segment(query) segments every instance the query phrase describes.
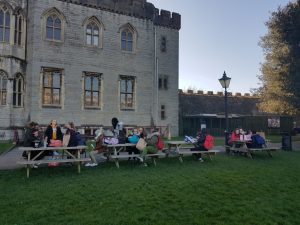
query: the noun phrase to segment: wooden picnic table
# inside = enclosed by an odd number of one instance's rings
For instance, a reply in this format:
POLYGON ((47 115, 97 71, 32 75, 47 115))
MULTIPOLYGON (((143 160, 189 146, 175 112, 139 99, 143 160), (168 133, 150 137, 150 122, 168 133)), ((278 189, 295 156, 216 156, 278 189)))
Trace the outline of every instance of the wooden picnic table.
POLYGON ((18 161, 19 164, 26 165, 27 174, 27 178, 29 178, 30 170, 30 166, 35 164, 39 164, 60 163, 70 163, 77 162, 78 172, 79 174, 81 171, 81 162, 87 162, 91 160, 90 158, 81 158, 81 151, 86 149, 88 147, 86 146, 76 146, 74 147, 42 147, 38 148, 30 147, 21 147, 20 146, 19 151, 26 151, 27 153, 27 159, 18 161), (55 157, 57 158, 47 159, 36 159, 46 151, 50 151, 54 152, 55 151, 61 152, 63 153, 58 156, 55 157), (40 151, 39 153, 32 158, 31 157, 31 153, 35 151, 40 151), (65 156, 70 156, 67 158, 63 157, 65 156), (72 153, 73 150, 76 153, 72 153))
POLYGON ((233 144, 233 146, 226 146, 227 149, 229 149, 229 153, 242 153, 246 155, 248 157, 252 159, 253 159, 253 154, 256 152, 265 152, 271 157, 272 157, 272 153, 270 152, 275 151, 280 149, 276 147, 269 147, 266 145, 261 148, 249 148, 247 147, 247 143, 251 143, 251 141, 247 140, 237 140, 232 142, 233 144))
POLYGON ((167 148, 166 153, 167 157, 170 153, 173 153, 179 157, 179 161, 182 162, 183 162, 183 156, 185 155, 202 154, 209 157, 210 159, 211 160, 212 160, 211 156, 216 154, 217 153, 221 151, 214 149, 213 149, 206 151, 191 151, 190 149, 194 147, 195 146, 194 143, 191 143, 183 141, 167 141, 165 142, 168 146, 168 150, 167 148), (176 148, 173 150, 172 152, 172 148, 176 148))
MULTIPOLYGON (((119 159, 126 158, 142 157, 141 156, 140 154, 121 154, 121 152, 126 151, 126 148, 129 147, 135 147, 136 145, 137 144, 130 143, 126 143, 124 144, 105 144, 102 146, 106 146, 108 149, 106 157, 107 160, 112 159, 115 163, 116 167, 119 168, 119 159)), ((152 159, 154 165, 156 166, 156 162, 155 158, 159 157, 160 156, 165 156, 165 153, 157 152, 159 153, 151 154, 146 154, 144 157, 148 157, 152 159)), ((146 158, 142 159, 144 160, 146 158)))

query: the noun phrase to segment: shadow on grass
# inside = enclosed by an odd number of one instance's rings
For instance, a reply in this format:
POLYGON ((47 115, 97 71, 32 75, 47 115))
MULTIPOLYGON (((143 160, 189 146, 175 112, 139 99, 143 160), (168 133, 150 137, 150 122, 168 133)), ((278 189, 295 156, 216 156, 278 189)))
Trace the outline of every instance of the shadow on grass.
POLYGON ((106 163, 94 168, 82 168, 82 174, 77 174, 77 166, 50 168, 46 167, 33 170, 29 179, 26 178, 25 170, 5 171, 0 171, 0 207, 5 210, 0 211, 1 224, 126 224, 159 224, 163 225, 176 224, 296 224, 300 219, 298 212, 300 196, 298 189, 300 182, 299 175, 300 167, 299 162, 300 156, 299 152, 276 152, 272 158, 263 153, 256 153, 253 160, 242 156, 228 156, 224 154, 220 154, 213 157, 213 162, 206 159, 204 163, 200 163, 191 157, 184 157, 184 162, 180 163, 178 158, 158 159, 156 168, 150 164, 148 168, 126 161, 120 162, 120 169, 115 168, 114 163, 106 163))

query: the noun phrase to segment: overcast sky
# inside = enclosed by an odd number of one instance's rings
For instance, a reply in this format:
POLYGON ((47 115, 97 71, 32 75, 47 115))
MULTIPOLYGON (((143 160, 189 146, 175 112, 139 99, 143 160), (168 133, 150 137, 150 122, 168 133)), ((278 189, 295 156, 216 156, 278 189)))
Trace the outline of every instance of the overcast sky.
POLYGON ((229 91, 245 93, 250 92, 250 88, 255 88, 259 86, 259 81, 257 77, 260 73, 260 65, 264 60, 263 52, 261 48, 258 44, 261 37, 267 33, 267 29, 265 23, 270 18, 271 12, 276 11, 279 6, 286 6, 289 0, 147 0, 154 4, 156 8, 167 10, 181 14, 182 20, 182 27, 180 31, 179 76, 179 88, 184 89, 189 88, 206 91, 223 91, 218 80, 222 75, 225 69, 227 76, 232 78, 229 91))

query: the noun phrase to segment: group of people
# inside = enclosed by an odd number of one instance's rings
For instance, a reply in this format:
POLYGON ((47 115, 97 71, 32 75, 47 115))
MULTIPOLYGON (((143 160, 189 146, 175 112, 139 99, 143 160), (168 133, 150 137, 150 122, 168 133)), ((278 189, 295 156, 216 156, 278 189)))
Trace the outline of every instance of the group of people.
MULTIPOLYGON (((85 165, 93 167, 98 165, 96 154, 107 152, 107 144, 117 143, 121 144, 128 143, 136 144, 136 146, 128 146, 127 150, 129 154, 138 154, 141 156, 133 159, 138 159, 146 165, 143 161, 144 156, 147 154, 152 154, 157 153, 158 149, 157 145, 159 141, 160 134, 156 128, 152 129, 151 133, 148 135, 143 127, 135 128, 127 134, 122 122, 115 117, 111 119, 112 127, 113 128, 106 130, 101 126, 95 133, 95 139, 96 143, 94 148, 90 153, 91 162, 85 165), (139 141, 145 142, 145 146, 142 148, 137 147, 139 141)), ((83 136, 77 131, 73 122, 69 122, 63 126, 65 132, 63 133, 61 128, 57 123, 57 121, 53 119, 44 132, 36 122, 30 122, 25 130, 24 143, 24 147, 71 147, 79 145, 84 145, 83 136)), ((55 156, 59 154, 54 151, 33 151, 30 157, 39 160, 46 156, 55 156)), ((27 153, 23 151, 23 157, 27 157, 27 153)), ((37 164, 32 167, 36 168, 37 164)))
MULTIPOLYGON (((60 147, 64 146, 69 147, 76 146, 82 144, 80 138, 83 138, 78 131, 77 133, 75 126, 73 122, 69 122, 64 125, 65 131, 64 135, 60 127, 54 118, 47 127, 44 133, 38 123, 34 122, 30 122, 26 128, 25 127, 25 132, 23 146, 26 147, 60 147)), ((35 151, 31 153, 31 158, 41 159, 46 156, 54 156, 59 154, 54 151, 35 151)), ((28 152, 24 151, 22 156, 27 158, 27 153, 28 152)), ((34 165, 35 169, 38 165, 34 165)))
MULTIPOLYGON (((145 167, 147 165, 143 159, 146 154, 154 154, 158 152, 158 148, 157 146, 159 139, 160 134, 157 129, 153 128, 150 134, 147 134, 143 127, 135 128, 127 133, 123 126, 123 122, 119 121, 115 116, 112 121, 112 132, 105 130, 101 126, 95 133, 95 139, 96 143, 94 149, 90 153, 90 157, 92 162, 85 164, 89 167, 93 167, 98 165, 96 158, 96 154, 106 153, 108 149, 106 144, 121 144, 130 143, 137 144, 134 146, 128 146, 127 148, 128 154, 132 154, 132 153, 141 155, 140 157, 132 159, 137 159, 141 161, 145 167), (143 148, 139 148, 138 143, 142 141, 146 143, 143 148)), ((129 156, 129 160, 131 159, 129 156)))
MULTIPOLYGON (((86 166, 94 167, 98 165, 96 154, 107 152, 107 144, 118 143, 122 144, 127 143, 137 144, 134 146, 128 146, 127 150, 129 154, 138 154, 141 156, 133 159, 138 159, 142 162, 145 155, 158 153, 159 147, 159 142, 161 142, 160 134, 158 129, 153 128, 148 135, 143 127, 135 128, 127 133, 121 121, 120 121, 115 117, 111 119, 112 129, 105 130, 101 126, 95 133, 95 147, 90 153, 91 162, 86 164, 86 166)), ((81 145, 85 145, 85 141, 82 135, 77 131, 73 122, 69 122, 64 125, 65 132, 64 134, 54 118, 47 127, 44 133, 36 122, 30 122, 25 130, 24 143, 24 147, 63 147, 61 146, 70 147, 81 145)), ((232 146, 234 141, 246 141, 247 148, 262 148, 265 144, 265 140, 254 130, 250 130, 246 132, 239 128, 236 128, 231 134, 229 138, 228 145, 232 146)), ((206 129, 203 129, 197 133, 196 143, 194 143, 195 147, 190 150, 192 151, 207 151, 214 145, 212 136, 207 133, 206 129)), ((31 159, 33 158, 40 159, 47 155, 55 155, 59 153, 49 151, 35 151, 31 153, 31 159)), ((201 154, 195 153, 199 161, 203 162, 201 154)), ((27 157, 27 153, 23 151, 23 157, 27 157)), ((144 166, 148 166, 145 162, 144 166)), ((34 167, 38 167, 35 164, 34 167)))
MULTIPOLYGON (((246 146, 249 148, 262 148, 266 144, 265 141, 264 137, 263 137, 255 131, 257 130, 252 130, 244 131, 244 130, 240 128, 236 128, 231 134, 228 143, 229 146, 232 146, 234 141, 246 141, 246 146)), ((236 144, 236 147, 239 147, 239 144, 236 144)))
MULTIPOLYGON (((240 141, 245 141, 246 143, 247 148, 261 148, 265 146, 266 144, 265 139, 259 134, 254 130, 244 131, 240 128, 236 128, 231 134, 229 138, 228 143, 229 146, 233 146, 233 142, 236 141, 235 147, 239 147, 243 145, 238 143, 240 141)), ((211 135, 207 134, 207 130, 203 127, 197 134, 194 144, 194 148, 189 149, 192 151, 208 151, 210 147, 214 146, 214 141, 211 135)), ((203 160, 200 153, 196 153, 194 154, 200 162, 203 162, 203 160)))

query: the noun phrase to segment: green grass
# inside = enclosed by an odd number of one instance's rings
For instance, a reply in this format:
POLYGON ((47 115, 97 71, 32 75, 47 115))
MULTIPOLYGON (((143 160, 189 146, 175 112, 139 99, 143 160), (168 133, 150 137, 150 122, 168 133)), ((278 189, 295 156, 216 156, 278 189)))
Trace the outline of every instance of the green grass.
POLYGON ((272 159, 263 153, 255 155, 254 160, 239 156, 228 156, 220 154, 214 157, 212 162, 208 161, 201 163, 195 161, 190 157, 185 157, 182 165, 177 158, 159 159, 157 166, 141 167, 126 161, 120 163, 120 169, 116 168, 113 163, 102 164, 96 168, 83 168, 81 175, 76 173, 76 167, 40 168, 31 172, 31 177, 27 180, 24 169, 9 171, 0 171, 0 225, 20 224, 24 225, 35 224, 86 224, 155 225, 185 225, 208 224, 225 224, 232 225, 239 224, 248 225, 299 224, 300 218, 300 194, 299 190, 300 182, 299 172, 300 168, 300 152, 277 152, 272 159))
POLYGON ((0 142, 0 155, 4 152, 8 151, 10 149, 15 145, 10 142, 0 142))
MULTIPOLYGON (((281 143, 282 139, 282 136, 278 135, 268 135, 266 138, 270 140, 271 142, 276 143, 281 143)), ((300 141, 300 135, 295 135, 297 136, 292 136, 292 141, 300 141)))

